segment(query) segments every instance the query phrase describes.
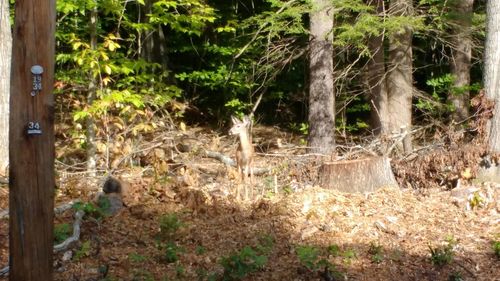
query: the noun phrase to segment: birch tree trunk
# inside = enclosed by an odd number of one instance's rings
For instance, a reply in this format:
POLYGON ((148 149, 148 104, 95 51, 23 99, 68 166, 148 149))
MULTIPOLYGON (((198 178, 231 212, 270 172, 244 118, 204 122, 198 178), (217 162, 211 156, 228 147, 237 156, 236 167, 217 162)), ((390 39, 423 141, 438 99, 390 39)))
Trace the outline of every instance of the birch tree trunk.
POLYGON ((470 84, 470 75, 472 50, 471 30, 473 6, 474 0, 461 0, 455 2, 453 7, 456 14, 456 19, 454 23, 453 34, 451 40, 453 46, 452 51, 451 72, 455 77, 454 85, 455 90, 450 93, 448 98, 455 108, 452 118, 456 121, 461 121, 467 119, 469 116, 469 102, 470 96, 469 91, 467 88, 470 84))
MULTIPOLYGON (((400 133, 403 127, 406 131, 411 131, 413 78, 412 77, 412 31, 410 26, 403 26, 402 30, 390 36, 389 41, 387 85, 388 97, 388 112, 389 130, 393 133, 400 133)), ((390 11, 392 15, 399 16, 408 16, 412 15, 413 9, 411 0, 390 0, 390 11)), ((409 134, 404 141, 405 153, 411 152, 411 137, 409 134)))
POLYGON ((483 81, 487 97, 495 101, 494 115, 493 116, 490 123, 489 146, 490 151, 496 153, 500 152, 500 71, 500 1, 491 0, 487 2, 487 13, 486 34, 483 81))
POLYGON ((309 65, 310 80, 309 89, 309 113, 308 117, 309 125, 309 132, 308 143, 311 152, 329 154, 335 149, 335 141, 334 137, 335 129, 335 97, 333 77, 333 47, 332 43, 333 15, 333 9, 329 0, 313 0, 313 9, 310 15, 310 29, 311 35, 310 42, 309 65))
POLYGON ((0 0, 0 175, 6 176, 6 169, 9 163, 9 108, 10 86, 11 64, 12 39, 9 15, 9 0, 0 0))

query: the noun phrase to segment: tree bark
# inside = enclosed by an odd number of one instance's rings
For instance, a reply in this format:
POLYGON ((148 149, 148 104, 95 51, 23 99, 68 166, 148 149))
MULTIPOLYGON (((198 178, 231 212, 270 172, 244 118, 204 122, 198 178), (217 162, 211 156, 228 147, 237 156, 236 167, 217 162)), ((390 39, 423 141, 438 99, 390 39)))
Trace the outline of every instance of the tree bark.
MULTIPOLYGON (((96 147, 95 140, 96 136, 95 127, 95 122, 94 117, 91 115, 86 118, 86 141, 87 163, 87 171, 89 172, 89 176, 93 178, 96 176, 96 168, 97 164, 96 155, 96 147)), ((94 2, 94 6, 90 13, 90 21, 89 25, 90 37, 90 46, 92 51, 97 51, 97 21, 98 17, 97 8, 97 2, 94 2)), ((96 98, 97 84, 97 79, 92 71, 89 78, 90 79, 87 97, 87 103, 89 107, 92 106, 96 98)))
POLYGON ((331 162, 324 163, 320 168, 319 173, 318 183, 321 187, 339 190, 345 192, 372 192, 382 187, 393 186, 398 186, 391 168, 390 161, 387 157, 374 157, 374 158, 351 160, 349 161, 331 162))
POLYGON ((471 30, 473 6, 474 0, 460 0, 452 3, 456 18, 453 29, 453 35, 451 41, 453 46, 452 50, 451 73, 455 76, 454 87, 455 89, 450 93, 448 98, 454 107, 455 110, 452 116, 453 120, 460 121, 467 119, 469 116, 469 102, 470 96, 469 91, 467 88, 470 84, 470 75, 472 50, 471 30))
POLYGON ((309 112, 308 116, 309 126, 309 132, 308 143, 311 152, 318 153, 329 154, 334 150, 335 142, 334 136, 335 130, 335 98, 333 76, 333 47, 332 43, 333 15, 333 10, 329 0, 313 0, 313 10, 310 15, 310 29, 311 35, 310 42, 309 65, 310 78, 309 91, 309 112))
POLYGON ((491 0, 487 2, 487 18, 485 50, 483 80, 487 97, 495 102, 494 114, 489 125, 489 136, 488 138, 490 151, 496 153, 500 152, 500 71, 500 1, 495 1, 491 0))
MULTIPOLYGON (((399 133, 401 128, 405 128, 411 132, 413 79, 412 76, 412 31, 410 26, 404 26, 399 32, 391 35, 389 39, 388 66, 387 82, 388 100, 389 107, 388 112, 389 129, 391 133, 399 133)), ((412 15, 412 1, 408 0, 391 0, 390 5, 391 13, 395 16, 408 16, 412 15)), ((408 135, 407 143, 411 143, 411 135, 408 135)))
MULTIPOLYGON (((368 62, 367 69, 367 80, 369 89, 371 113, 371 125, 373 132, 377 135, 389 133, 388 122, 388 100, 385 76, 385 58, 384 49, 383 34, 377 36, 373 36, 368 39, 368 47, 372 55, 372 56, 368 62)), ((384 0, 369 0, 367 3, 375 7, 378 14, 384 13, 384 0)))
MULTIPOLYGON (((140 48, 140 54, 146 61, 160 63, 165 71, 168 69, 168 62, 169 64, 168 56, 166 48, 166 41, 164 32, 162 26, 158 26, 153 30, 147 30, 141 33, 139 38, 143 38, 140 48)), ((153 9, 152 9, 154 1, 152 0, 146 0, 144 5, 140 12, 141 22, 146 23, 150 23, 150 17, 149 15, 153 13, 153 9)))
POLYGON ((1 127, 0 136, 0 175, 6 176, 6 169, 9 163, 9 108, 10 86, 11 63, 12 47, 12 39, 9 12, 9 0, 0 0, 0 129, 1 127))

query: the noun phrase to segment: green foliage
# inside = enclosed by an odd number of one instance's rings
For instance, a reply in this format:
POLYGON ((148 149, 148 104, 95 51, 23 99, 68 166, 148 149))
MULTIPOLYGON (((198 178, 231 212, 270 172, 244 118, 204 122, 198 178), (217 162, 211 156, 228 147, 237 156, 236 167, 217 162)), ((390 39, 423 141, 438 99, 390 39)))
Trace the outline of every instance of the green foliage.
POLYGON ((100 196, 98 199, 97 203, 97 207, 100 213, 106 215, 104 216, 109 216, 111 211, 111 204, 110 199, 106 196, 100 196))
POLYGON ((352 260, 357 258, 357 256, 356 252, 352 249, 346 249, 342 254, 344 262, 344 263, 349 264, 350 264, 352 260))
POLYGON ((286 185, 282 187, 282 189, 285 195, 289 195, 293 193, 293 190, 291 186, 290 185, 286 185))
POLYGON ((61 223, 63 224, 58 224, 54 226, 54 242, 57 244, 61 243, 69 237, 70 237, 72 233, 72 229, 71 225, 66 223, 61 223))
POLYGON ((452 86, 456 79, 456 77, 451 74, 445 74, 445 75, 437 77, 430 79, 426 82, 429 87, 430 85, 433 89, 433 96, 435 96, 439 94, 446 93, 450 92, 452 90, 452 86))
POLYGON ((329 255, 336 257, 341 255, 341 250, 339 246, 335 244, 331 244, 333 245, 329 245, 327 249, 329 255))
POLYGON ((483 198, 480 192, 474 192, 472 196, 469 200, 469 202, 468 202, 471 208, 473 209, 484 206, 485 202, 485 198, 483 198))
POLYGON ((181 265, 177 264, 179 265, 176 265, 175 269, 176 273, 176 277, 179 278, 180 278, 184 277, 185 273, 185 268, 181 265))
POLYGON ((101 219, 105 216, 105 212, 98 206, 97 206, 90 202, 77 202, 71 207, 77 211, 80 210, 84 211, 87 215, 96 219, 101 219))
POLYGON ((224 269, 222 280, 241 280, 250 274, 262 269, 267 262, 267 256, 257 253, 259 252, 251 247, 247 246, 241 250, 232 254, 227 257, 223 257, 220 262, 224 269))
POLYGON ((304 136, 306 136, 308 135, 309 125, 308 123, 302 123, 298 124, 294 123, 290 123, 289 126, 291 130, 299 133, 304 136))
POLYGON ((204 255, 202 254, 206 253, 206 248, 202 246, 198 245, 195 250, 195 253, 198 255, 204 255))
POLYGON ((134 263, 142 263, 146 261, 147 259, 148 258, 137 253, 130 253, 128 256, 129 260, 134 263))
POLYGON ((371 242, 370 245, 368 252, 371 256, 371 258, 372 262, 377 263, 377 264, 382 262, 384 259, 383 247, 382 246, 375 243, 376 242, 371 242))
POLYGON ((207 23, 214 22, 216 18, 214 9, 203 2, 199 0, 186 0, 182 1, 176 0, 160 0, 153 3, 153 11, 151 15, 149 15, 149 19, 151 26, 160 25, 160 24, 168 26, 177 32, 193 35, 200 36, 207 23))
POLYGON ((306 245, 304 246, 297 246, 295 250, 301 264, 310 270, 313 271, 318 269, 319 250, 315 247, 306 245))
MULTIPOLYGON (((150 130, 150 126, 141 125, 148 119, 144 111, 160 111, 174 99, 181 96, 181 90, 167 79, 172 75, 160 64, 142 59, 137 50, 142 33, 151 32, 158 28, 159 23, 150 22, 157 17, 151 15, 146 23, 139 20, 136 8, 145 5, 143 1, 128 5, 118 1, 85 1, 64 0, 56 2, 58 15, 56 39, 57 43, 56 70, 56 82, 63 87, 56 87, 56 92, 65 99, 69 98, 77 101, 69 104, 75 123, 73 138, 81 140, 84 133, 80 132, 87 118, 93 118, 101 122, 109 122, 114 117, 119 117, 121 122, 134 127, 130 130, 124 125, 119 126, 119 131, 135 133, 150 130), (91 30, 88 24, 90 14, 93 8, 97 9, 97 23, 95 33, 97 45, 93 47, 90 42, 91 30), (95 100, 86 100, 89 92, 95 87, 95 100)), ((182 3, 182 10, 177 10, 183 14, 196 10, 196 13, 208 13, 199 5, 195 5, 198 1, 194 0, 187 3, 183 1, 170 1, 182 3), (192 9, 187 6, 193 5, 192 9)), ((199 29, 200 25, 196 23, 185 27, 184 32, 191 28, 199 29)), ((193 14, 187 20, 199 21, 199 17, 193 14)), ((174 15, 168 11, 173 16, 181 20, 181 14, 174 15)), ((106 132, 97 129, 98 136, 106 132)), ((155 2, 160 6, 164 2, 155 2)))
POLYGON ((447 238, 446 244, 442 246, 433 248, 429 244, 429 248, 431 253, 431 263, 436 266, 443 266, 449 264, 453 261, 454 255, 454 248, 457 243, 455 239, 451 237, 447 238))
POLYGON ((495 256, 500 259, 500 241, 494 241, 492 244, 492 246, 495 256))
POLYGON ((183 252, 184 250, 183 248, 177 245, 173 242, 168 242, 165 244, 163 244, 159 247, 161 247, 164 254, 163 255, 162 260, 166 262, 167 263, 174 263, 178 261, 180 252, 183 252))
POLYGON ((449 275, 448 280, 449 281, 463 281, 465 280, 460 272, 456 271, 454 272, 453 272, 449 275))
POLYGON ((275 239, 272 235, 266 234, 261 234, 259 235, 258 236, 258 242, 255 248, 257 252, 265 255, 269 255, 272 251, 274 247, 275 243, 275 239))
POLYGON ((176 233, 180 228, 184 226, 184 223, 181 222, 177 214, 173 213, 169 213, 171 214, 166 214, 161 216, 159 220, 159 225, 160 229, 159 238, 164 241, 173 239, 176 233))
MULTIPOLYGON (((344 278, 342 273, 338 271, 332 263, 328 261, 327 257, 322 257, 321 251, 317 248, 313 246, 305 245, 295 247, 296 254, 302 266, 313 272, 318 272, 322 269, 323 273, 328 272, 328 275, 331 275, 335 280, 344 278)), ((327 249, 327 253, 333 256, 337 256, 340 252, 340 248, 336 245, 330 245, 327 249)))
POLYGON ((207 276, 206 271, 204 275, 209 280, 242 280, 247 276, 262 269, 266 264, 268 259, 267 257, 272 251, 275 241, 274 237, 268 234, 261 234, 257 236, 258 238, 258 242, 255 247, 246 246, 239 251, 234 252, 228 256, 222 257, 220 263, 224 269, 224 270, 221 276, 215 273, 207 276))
POLYGON ((90 254, 91 248, 91 244, 89 240, 83 242, 79 250, 76 251, 73 257, 74 262, 75 261, 79 261, 81 258, 85 257, 88 257, 90 254))

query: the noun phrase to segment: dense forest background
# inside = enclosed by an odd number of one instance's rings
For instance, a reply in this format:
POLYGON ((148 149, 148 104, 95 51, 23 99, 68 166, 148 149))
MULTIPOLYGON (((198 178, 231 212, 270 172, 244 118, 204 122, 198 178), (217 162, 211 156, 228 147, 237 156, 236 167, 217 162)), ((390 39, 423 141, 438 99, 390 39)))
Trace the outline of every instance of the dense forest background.
MULTIPOLYGON (((181 1, 57 1, 56 89, 59 117, 73 119, 73 126, 65 131, 77 145, 89 144, 87 129, 96 128, 96 146, 105 135, 125 136, 151 130, 160 125, 153 116, 178 120, 190 124, 224 125, 232 114, 254 114, 258 123, 277 125, 305 135, 309 129, 308 116, 309 78, 310 14, 314 1, 201 1, 197 0, 181 1), (95 120, 100 126, 92 125, 95 120)), ((469 98, 475 96, 481 87, 483 49, 485 37, 485 1, 456 1, 429 0, 407 1, 405 5, 412 5, 411 12, 399 13, 384 1, 331 1, 334 23, 329 35, 332 39, 335 104, 335 130, 342 135, 377 133, 373 91, 391 73, 391 46, 397 45, 392 38, 408 28, 412 32, 410 65, 412 76, 410 83, 412 123, 422 125, 438 122, 462 122, 469 117, 469 98), (387 66, 373 66, 376 59, 387 66), (382 51, 382 60, 376 58, 382 51), (465 42, 465 59, 462 53, 465 42), (463 8, 465 2, 471 6, 463 8), (374 48, 377 39, 379 46, 374 48)), ((389 86, 408 92, 408 88, 397 84, 389 86)))

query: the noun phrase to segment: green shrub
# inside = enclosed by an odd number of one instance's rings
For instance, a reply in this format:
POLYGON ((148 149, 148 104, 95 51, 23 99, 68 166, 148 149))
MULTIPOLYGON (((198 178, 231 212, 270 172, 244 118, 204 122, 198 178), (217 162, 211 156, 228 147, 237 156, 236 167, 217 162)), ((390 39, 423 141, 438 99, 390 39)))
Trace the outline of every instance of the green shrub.
MULTIPOLYGON (((306 245, 307 246, 298 246, 295 250, 301 264, 309 270, 313 272, 317 272, 325 278, 325 280, 329 280, 333 277, 333 280, 339 280, 343 279, 343 274, 337 270, 333 264, 329 262, 326 258, 322 258, 322 256, 319 249, 315 247, 306 245)), ((336 245, 330 245, 327 249, 328 254, 336 256, 340 253, 340 248, 336 245)))
POLYGON ((464 281, 464 280, 461 273, 459 272, 453 272, 449 275, 448 280, 449 281, 464 281))
POLYGON ((58 224, 54 226, 54 242, 57 244, 61 243, 69 237, 72 233, 72 229, 70 225, 66 223, 62 223, 64 224, 58 224))
POLYGON ((340 256, 341 252, 340 247, 338 245, 334 244, 330 245, 329 245, 327 249, 328 253, 334 257, 340 256))
POLYGON ((493 244, 493 250, 495 254, 496 257, 500 259, 500 241, 494 241, 493 244))
POLYGON ((317 265, 319 257, 319 250, 315 247, 306 245, 304 246, 298 246, 295 250, 301 264, 310 270, 313 271, 317 270, 317 265))
POLYGON ((131 262, 136 263, 141 263, 147 260, 147 257, 140 255, 136 253, 130 253, 128 257, 131 262))
POLYGON ((160 228, 160 232, 159 235, 161 240, 169 240, 173 239, 176 233, 180 228, 184 226, 184 224, 183 224, 175 213, 171 213, 173 214, 166 214, 160 217, 159 224, 160 228))
POLYGON ((240 280, 244 278, 248 275, 262 269, 267 262, 267 256, 263 255, 259 255, 257 251, 250 247, 246 245, 241 251, 234 253, 227 257, 223 257, 220 263, 224 269, 222 280, 226 281, 235 280, 240 280))
POLYGON ((164 254, 163 258, 165 262, 170 263, 174 263, 178 261, 179 259, 179 254, 182 250, 183 252, 183 248, 178 246, 174 243, 172 242, 168 242, 162 246, 163 248, 164 254))
POLYGON ((73 258, 73 260, 78 261, 82 258, 90 255, 91 245, 90 241, 86 240, 88 241, 83 242, 79 250, 75 252, 75 254, 73 258))
POLYGON ((456 245, 456 241, 452 238, 448 238, 447 241, 446 245, 434 248, 429 245, 429 247, 431 254, 431 263, 436 266, 443 266, 449 264, 453 261, 454 255, 454 246, 456 245))
POLYGON ((368 252, 371 256, 371 258, 372 262, 376 263, 380 263, 382 262, 384 257, 383 252, 383 247, 373 242, 370 245, 368 252))

